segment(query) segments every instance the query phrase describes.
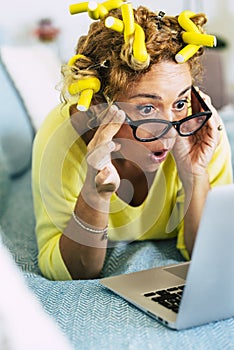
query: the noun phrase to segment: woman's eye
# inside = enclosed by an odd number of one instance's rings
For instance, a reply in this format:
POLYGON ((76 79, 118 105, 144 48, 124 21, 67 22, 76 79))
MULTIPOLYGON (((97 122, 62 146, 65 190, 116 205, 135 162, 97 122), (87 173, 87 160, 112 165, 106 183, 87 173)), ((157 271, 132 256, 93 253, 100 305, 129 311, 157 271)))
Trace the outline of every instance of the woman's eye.
POLYGON ((188 107, 188 100, 186 99, 182 100, 181 100, 176 103, 176 110, 181 111, 179 110, 183 110, 183 109, 188 107))
POLYGON ((137 106, 137 109, 142 116, 149 116, 155 113, 155 108, 151 105, 147 105, 143 106, 137 106))

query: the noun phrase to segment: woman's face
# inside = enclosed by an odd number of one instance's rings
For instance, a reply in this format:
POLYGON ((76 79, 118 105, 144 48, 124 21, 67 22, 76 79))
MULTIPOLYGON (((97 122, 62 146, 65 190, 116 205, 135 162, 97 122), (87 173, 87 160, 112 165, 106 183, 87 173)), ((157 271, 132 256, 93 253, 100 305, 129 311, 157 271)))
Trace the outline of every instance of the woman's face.
MULTIPOLYGON (((182 119, 187 115, 189 102, 190 104, 192 79, 188 63, 183 64, 179 64, 172 62, 162 62, 151 67, 153 68, 142 77, 139 82, 132 84, 130 88, 122 93, 116 102, 119 108, 123 109, 128 116, 133 120, 154 119, 154 118, 161 119, 168 121, 174 121, 182 119)), ((121 144, 121 153, 125 158, 134 162, 144 171, 153 172, 157 170, 160 165, 166 158, 168 154, 173 148, 176 138, 179 137, 175 129, 172 127, 168 133, 158 140, 147 142, 142 142, 135 139, 132 129, 126 122, 115 136, 116 141, 121 144)))

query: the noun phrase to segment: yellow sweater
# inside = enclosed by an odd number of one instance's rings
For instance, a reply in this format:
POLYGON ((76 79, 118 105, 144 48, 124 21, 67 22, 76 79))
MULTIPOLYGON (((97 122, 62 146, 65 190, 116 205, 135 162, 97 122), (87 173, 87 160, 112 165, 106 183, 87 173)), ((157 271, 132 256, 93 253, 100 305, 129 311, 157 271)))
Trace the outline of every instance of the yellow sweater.
MULTIPOLYGON (((57 280, 66 280, 71 278, 60 254, 59 243, 60 238, 70 218, 80 191, 84 182, 87 168, 85 160, 86 146, 71 124, 69 114, 68 106, 62 108, 60 104, 47 117, 35 138, 33 152, 33 158, 32 181, 36 222, 36 231, 39 253, 39 267, 46 278, 57 280)), ((111 199, 108 236, 111 241, 122 240, 126 241, 160 239, 167 239, 177 236, 177 247, 187 260, 189 257, 184 244, 183 227, 183 205, 184 199, 182 187, 173 158, 169 153, 167 158, 161 165, 157 173, 146 200, 138 207, 132 207, 123 201, 114 194, 111 199)), ((230 150, 225 132, 222 132, 223 137, 208 168, 211 187, 232 182, 232 172, 230 150)))

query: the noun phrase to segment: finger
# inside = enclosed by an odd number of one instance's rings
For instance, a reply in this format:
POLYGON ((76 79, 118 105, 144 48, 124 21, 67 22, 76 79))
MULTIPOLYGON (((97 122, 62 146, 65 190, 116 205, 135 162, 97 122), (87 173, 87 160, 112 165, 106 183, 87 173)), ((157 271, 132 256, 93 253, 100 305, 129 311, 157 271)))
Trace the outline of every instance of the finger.
POLYGON ((96 185, 96 187, 98 191, 99 192, 103 191, 104 192, 112 192, 116 191, 119 186, 120 182, 119 176, 116 169, 115 169, 113 165, 106 167, 97 174, 95 179, 96 185))
POLYGON ((208 106, 212 106, 211 97, 207 94, 205 93, 201 90, 197 89, 200 95, 204 101, 208 104, 210 105, 208 106))
MULTIPOLYGON (((199 99, 192 90, 191 100, 192 104, 192 108, 193 114, 198 113, 204 110, 199 99)), ((204 101, 207 106, 210 108, 208 109, 212 109, 214 108, 212 105, 210 96, 209 96, 202 91, 197 87, 195 87, 195 89, 199 95, 204 101)))
POLYGON ((105 114, 103 114, 103 118, 102 116, 100 126, 104 126, 112 122, 117 121, 116 119, 116 115, 119 110, 117 106, 113 104, 113 105, 110 106, 105 114))
POLYGON ((110 141, 109 142, 102 144, 99 145, 89 152, 86 159, 87 159, 87 163, 95 169, 99 171, 103 169, 110 163, 111 163, 111 152, 118 150, 120 146, 115 143, 116 142, 110 141))
POLYGON ((115 106, 111 106, 109 111, 105 116, 102 121, 93 138, 88 146, 89 151, 97 145, 103 143, 105 143, 112 140, 114 136, 119 130, 123 124, 125 120, 125 115, 124 111, 120 110, 115 106))
POLYGON ((206 94, 197 88, 196 87, 197 92, 198 90, 201 97, 202 97, 204 101, 207 105, 211 111, 212 113, 212 118, 210 118, 207 124, 210 127, 216 129, 220 131, 219 129, 222 129, 223 124, 221 119, 217 111, 213 105, 212 106, 212 102, 210 96, 206 94))
MULTIPOLYGON (((220 131, 220 127, 221 125, 223 129, 223 124, 222 120, 217 111, 210 103, 210 105, 209 107, 212 113, 212 117, 208 120, 208 126, 216 131, 220 131)), ((208 103, 207 104, 208 106, 208 103)))

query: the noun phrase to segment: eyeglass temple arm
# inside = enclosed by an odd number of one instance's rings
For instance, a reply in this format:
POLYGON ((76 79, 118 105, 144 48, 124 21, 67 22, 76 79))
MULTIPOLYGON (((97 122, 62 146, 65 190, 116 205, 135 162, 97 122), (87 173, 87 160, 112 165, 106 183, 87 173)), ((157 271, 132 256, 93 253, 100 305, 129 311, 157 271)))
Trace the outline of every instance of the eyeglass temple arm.
POLYGON ((211 110, 210 109, 205 102, 193 85, 192 86, 192 91, 200 103, 204 111, 209 112, 212 114, 211 110))

